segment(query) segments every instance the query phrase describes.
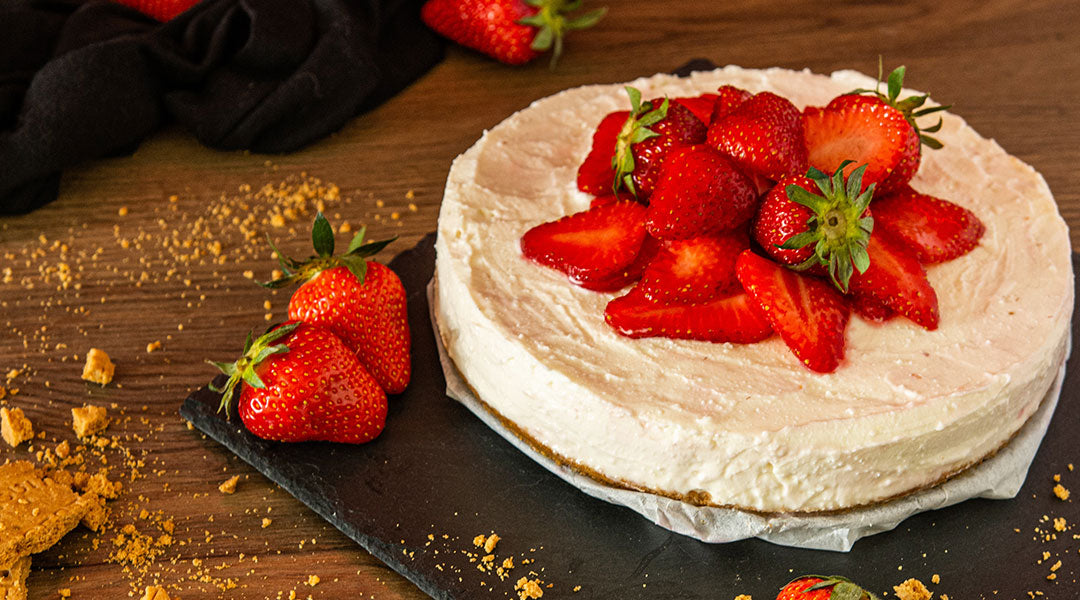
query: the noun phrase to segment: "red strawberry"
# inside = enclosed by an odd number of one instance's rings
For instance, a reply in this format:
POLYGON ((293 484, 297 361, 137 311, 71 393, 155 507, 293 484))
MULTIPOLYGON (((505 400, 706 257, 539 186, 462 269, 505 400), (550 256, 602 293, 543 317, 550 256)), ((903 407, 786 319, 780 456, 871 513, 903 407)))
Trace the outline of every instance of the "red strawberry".
POLYGON ((769 324, 743 292, 695 304, 671 304, 654 302, 648 299, 639 288, 634 288, 627 295, 616 298, 609 302, 605 311, 605 320, 621 335, 633 338, 652 337, 663 337, 714 342, 751 343, 763 340, 772 335, 769 324))
POLYGON ((694 97, 686 97, 674 98, 672 102, 680 104, 687 109, 704 124, 708 124, 712 115, 715 103, 719 97, 717 94, 707 94, 709 93, 694 97))
POLYGON ((937 150, 943 146, 940 142, 927 134, 938 131, 942 124, 941 120, 931 127, 920 128, 916 121, 920 117, 950 108, 946 106, 922 108, 928 98, 927 94, 899 99, 906 70, 902 65, 889 74, 886 95, 878 90, 858 89, 834 99, 823 109, 809 109, 805 112, 806 124, 806 139, 811 165, 832 172, 841 161, 852 160, 857 164, 870 163, 864 183, 878 183, 879 193, 895 189, 908 182, 917 170, 921 155, 921 144, 937 150))
POLYGON ((660 242, 654 238, 646 234, 636 258, 627 266, 617 270, 605 277, 589 280, 579 280, 573 276, 569 277, 572 282, 586 289, 605 292, 618 291, 638 281, 646 268, 654 259, 660 247, 660 242))
POLYGON ((938 303, 935 291, 927 279, 925 271, 915 256, 901 244, 890 239, 886 232, 878 231, 873 234, 866 249, 869 256, 869 267, 865 272, 854 274, 851 279, 851 291, 856 296, 869 296, 874 302, 884 305, 929 330, 936 330, 939 320, 938 303))
POLYGON ((114 0, 115 2, 134 9, 161 22, 167 22, 184 12, 199 2, 199 0, 114 0))
POLYGON ((577 176, 577 186, 581 191, 595 195, 611 194, 616 175, 613 160, 616 142, 620 132, 630 115, 630 111, 618 111, 607 115, 601 121, 593 135, 591 149, 584 162, 580 165, 577 176))
POLYGON ((313 441, 329 441, 345 443, 364 443, 377 437, 383 429, 387 412, 387 397, 377 381, 362 365, 354 352, 332 333, 320 327, 301 322, 289 322, 253 341, 249 334, 242 357, 234 363, 212 363, 230 377, 223 389, 211 388, 223 394, 221 407, 227 410, 237 385, 241 386, 237 410, 246 428, 254 434, 265 439, 288 442, 313 441))
POLYGON ((827 274, 840 291, 846 292, 851 273, 866 271, 868 258, 865 248, 874 226, 868 207, 874 192, 873 184, 862 192, 861 178, 866 166, 856 168, 846 182, 842 178, 843 163, 831 177, 811 167, 808 177, 783 177, 762 202, 753 226, 754 238, 770 256, 782 264, 795 265, 798 270, 814 269, 827 274))
POLYGON ((739 281, 772 326, 798 359, 813 371, 826 373, 835 371, 844 355, 845 331, 850 315, 850 308, 842 295, 828 283, 822 280, 802 275, 746 250, 738 257, 736 271, 739 281))
POLYGON ((863 589, 846 578, 835 576, 817 576, 811 575, 798 578, 784 586, 779 593, 776 600, 878 600, 876 595, 863 589))
POLYGON ((892 319, 897 315, 894 311, 870 296, 863 295, 859 296, 853 295, 849 295, 849 301, 854 312, 866 321, 881 323, 892 319))
POLYGON ((874 201, 875 226, 886 230, 905 246, 912 249, 919 261, 925 264, 943 262, 962 256, 978 245, 985 228, 981 221, 970 211, 951 202, 917 192, 905 184, 892 194, 874 201))
POLYGON ((563 36, 566 31, 591 27, 604 15, 606 9, 598 9, 570 19, 566 13, 577 9, 580 3, 561 0, 427 0, 420 10, 423 22, 440 34, 457 43, 478 51, 509 65, 520 65, 531 61, 545 51, 552 49, 551 66, 555 65, 562 51, 563 36))
POLYGON ((739 287, 735 274, 735 262, 739 254, 749 247, 748 235, 742 230, 734 230, 714 235, 665 242, 655 257, 644 270, 640 287, 645 296, 656 302, 681 303, 698 303, 714 298, 739 287))
POLYGON ((621 201, 600 206, 533 227, 522 236, 520 244, 524 256, 530 260, 565 273, 575 282, 584 285, 597 281, 603 281, 620 272, 633 263, 638 256, 646 236, 644 227, 645 207, 634 201, 621 201))
POLYGON ((731 85, 724 85, 719 88, 710 114, 708 118, 703 120, 708 124, 711 125, 720 121, 754 95, 749 92, 731 85))
POLYGON ((753 216, 756 206, 757 194, 750 181, 719 153, 704 145, 677 149, 665 162, 660 181, 650 200, 647 225, 649 233, 660 239, 682 239, 706 235, 741 225, 753 216))
POLYGON ((264 285, 274 288, 301 282, 289 301, 289 318, 320 326, 335 334, 350 348, 388 394, 403 392, 409 382, 411 371, 411 342, 407 318, 406 293, 398 276, 389 267, 366 259, 383 249, 391 240, 363 244, 364 229, 360 230, 352 240, 347 254, 333 257, 334 243, 333 229, 320 212, 313 225, 312 238, 317 255, 304 262, 289 259, 275 249, 280 258, 285 277, 264 285))
POLYGON ((616 194, 611 194, 610 191, 606 194, 597 196, 590 201, 589 209, 616 203, 620 201, 635 201, 636 199, 630 194, 623 192, 616 194))
POLYGON ((763 92, 755 95, 730 112, 727 116, 712 124, 708 131, 708 143, 730 158, 745 172, 759 175, 775 181, 783 176, 806 173, 807 157, 802 114, 789 100, 769 92, 763 92))
POLYGON ((666 100, 641 103, 639 91, 631 87, 626 87, 631 103, 630 115, 617 137, 613 154, 612 164, 615 169, 615 189, 624 188, 641 199, 647 199, 656 187, 664 161, 673 149, 704 142, 707 129, 704 124, 689 110, 680 104, 666 100))

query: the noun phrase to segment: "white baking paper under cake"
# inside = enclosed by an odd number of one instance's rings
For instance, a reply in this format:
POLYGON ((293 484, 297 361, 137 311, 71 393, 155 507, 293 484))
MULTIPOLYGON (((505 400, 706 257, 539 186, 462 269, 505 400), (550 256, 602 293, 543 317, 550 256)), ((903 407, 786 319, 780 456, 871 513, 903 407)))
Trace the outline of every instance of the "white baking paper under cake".
POLYGON ((730 542, 754 537, 785 546, 847 552, 859 538, 893 529, 905 519, 917 513, 946 507, 973 498, 1012 499, 1021 488, 1057 405, 1065 372, 1063 364, 1054 383, 1037 410, 1012 440, 992 457, 937 486, 916 492, 885 503, 834 514, 812 515, 764 515, 735 509, 701 506, 650 493, 609 486, 558 463, 535 450, 511 431, 476 398, 443 347, 434 313, 434 284, 432 280, 427 291, 436 341, 449 396, 464 405, 493 430, 546 469, 591 496, 630 508, 662 527, 710 543, 730 542))

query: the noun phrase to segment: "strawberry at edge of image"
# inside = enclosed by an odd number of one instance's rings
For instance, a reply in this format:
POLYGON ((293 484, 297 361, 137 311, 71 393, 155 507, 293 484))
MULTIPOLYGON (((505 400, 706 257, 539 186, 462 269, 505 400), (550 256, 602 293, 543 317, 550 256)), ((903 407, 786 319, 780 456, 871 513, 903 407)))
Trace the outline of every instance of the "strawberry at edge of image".
POLYGON ((270 243, 279 258, 284 277, 262 284, 270 288, 279 288, 294 284, 301 284, 289 300, 289 318, 321 326, 335 334, 350 348, 388 394, 400 394, 408 385, 411 374, 411 341, 408 323, 405 289, 399 278, 390 268, 369 259, 394 240, 364 243, 365 228, 353 237, 346 254, 334 256, 334 232, 328 221, 320 212, 315 219, 312 230, 312 241, 317 255, 298 261, 287 257, 270 243))
POLYGON ((461 45, 480 52, 508 65, 524 65, 548 50, 552 52, 551 65, 553 69, 561 55, 565 36, 568 31, 591 28, 605 15, 606 8, 597 9, 572 17, 567 14, 580 8, 581 0, 427 0, 421 9, 421 18, 426 25, 441 35, 461 45))

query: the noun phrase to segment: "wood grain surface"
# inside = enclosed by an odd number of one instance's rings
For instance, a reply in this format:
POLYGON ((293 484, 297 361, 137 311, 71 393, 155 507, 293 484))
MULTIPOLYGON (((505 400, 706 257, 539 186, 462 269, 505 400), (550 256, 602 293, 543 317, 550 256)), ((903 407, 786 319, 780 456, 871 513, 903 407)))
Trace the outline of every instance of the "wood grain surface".
MULTIPOLYGON (((873 74, 880 53, 888 65, 907 64, 909 86, 929 91, 978 130, 1044 174, 1080 247, 1080 106, 1080 3, 1063 0, 923 2, 722 2, 609 0, 610 13, 593 31, 574 35, 556 72, 541 62, 521 68, 505 67, 464 49, 450 48, 446 60, 405 92, 304 151, 280 157, 208 150, 179 129, 164 130, 145 142, 133 156, 88 163, 65 173, 59 201, 26 216, 0 219, 0 385, 20 390, 3 404, 24 409, 44 438, 35 442, 35 452, 66 439, 74 443, 69 408, 88 402, 113 406, 115 447, 98 452, 126 483, 107 532, 98 536, 78 529, 50 551, 35 556, 29 583, 31 599, 57 598, 66 587, 75 599, 141 596, 141 586, 159 581, 184 598, 290 598, 343 598, 416 599, 424 595, 220 447, 187 428, 175 412, 183 398, 214 374, 205 358, 225 360, 238 354, 247 331, 283 317, 288 294, 269 292, 251 283, 275 268, 264 237, 268 231, 288 254, 308 254, 307 225, 320 198, 332 222, 369 226, 369 237, 400 236, 380 259, 407 248, 435 227, 444 180, 452 160, 493 125, 537 98, 580 84, 622 81, 671 69, 694 57, 749 67, 777 66, 823 72, 852 67, 873 74), (118 552, 134 539, 122 527, 158 537, 162 520, 175 523, 174 539, 153 559, 131 560, 118 552), (80 380, 83 357, 91 346, 106 350, 117 364, 115 382, 104 388, 80 380), (231 475, 241 476, 236 494, 221 494, 216 487, 231 475), (21 371, 5 384, 3 373, 21 371)), ((2 445, 0 460, 35 458, 26 445, 14 450, 2 445)), ((775 566, 778 587, 789 575, 784 565, 775 566)))

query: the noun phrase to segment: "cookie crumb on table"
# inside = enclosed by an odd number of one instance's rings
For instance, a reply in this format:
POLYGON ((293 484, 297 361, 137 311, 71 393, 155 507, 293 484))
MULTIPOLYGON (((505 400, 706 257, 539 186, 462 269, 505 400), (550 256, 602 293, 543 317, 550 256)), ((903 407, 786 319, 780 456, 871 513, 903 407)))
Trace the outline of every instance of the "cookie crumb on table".
POLYGON ((115 365, 110 359, 107 353, 97 348, 91 348, 87 354, 85 363, 82 375, 82 379, 96 383, 103 386, 111 382, 113 378, 115 370, 115 365))
POLYGON ((16 447, 25 441, 33 438, 34 434, 33 428, 31 423, 25 416, 22 410, 18 408, 11 409, 5 408, 0 408, 0 435, 7 444, 13 447, 16 447))
POLYGON ((101 432, 108 426, 109 422, 106 408, 100 406, 90 405, 85 405, 80 408, 72 408, 71 410, 73 421, 73 429, 77 437, 81 438, 87 438, 101 432))
POLYGON ((932 600, 932 595, 923 583, 919 579, 910 578, 899 585, 892 587, 899 600, 932 600))
POLYGON ((751 596, 747 594, 740 594, 733 599, 736 600, 752 600, 751 596))
POLYGON ((1067 500, 1070 494, 1069 490, 1059 483, 1055 485, 1053 489, 1053 493, 1061 500, 1067 500))
POLYGON ((142 600, 179 600, 179 598, 174 599, 169 596, 164 588, 157 586, 148 586, 145 590, 142 600))
POLYGON ((489 553, 493 552, 496 546, 500 539, 498 535, 493 533, 484 541, 483 545, 485 552, 489 553))
POLYGON ((239 475, 237 475, 230 478, 221 484, 218 488, 221 493, 227 494, 231 494, 235 493, 239 479, 239 475))

